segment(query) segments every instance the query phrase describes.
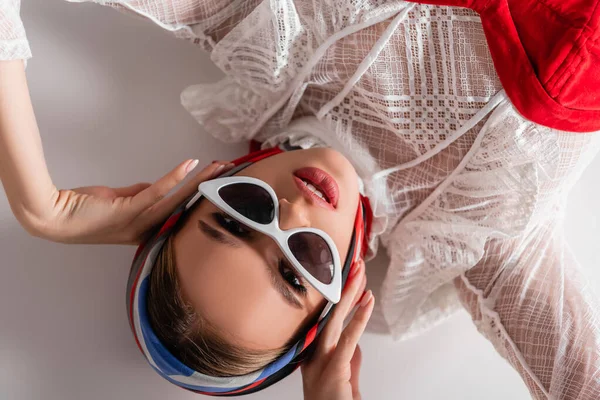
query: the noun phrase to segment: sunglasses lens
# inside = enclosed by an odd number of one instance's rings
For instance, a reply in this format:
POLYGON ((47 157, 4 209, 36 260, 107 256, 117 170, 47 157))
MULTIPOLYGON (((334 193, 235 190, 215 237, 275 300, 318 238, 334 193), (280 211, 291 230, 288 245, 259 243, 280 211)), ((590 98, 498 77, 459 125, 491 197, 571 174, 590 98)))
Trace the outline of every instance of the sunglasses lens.
POLYGON ((247 218, 257 223, 264 224, 268 224, 273 221, 274 217, 275 208, 273 200, 268 192, 261 187, 253 184, 245 183, 236 183, 219 188, 219 194, 220 198, 236 211, 247 218))
POLYGON ((330 248, 326 241, 320 236, 313 233, 301 232, 292 235, 288 240, 288 244, 292 253, 304 268, 314 277, 322 283, 329 284, 332 282, 334 273, 334 265, 333 256, 330 248))

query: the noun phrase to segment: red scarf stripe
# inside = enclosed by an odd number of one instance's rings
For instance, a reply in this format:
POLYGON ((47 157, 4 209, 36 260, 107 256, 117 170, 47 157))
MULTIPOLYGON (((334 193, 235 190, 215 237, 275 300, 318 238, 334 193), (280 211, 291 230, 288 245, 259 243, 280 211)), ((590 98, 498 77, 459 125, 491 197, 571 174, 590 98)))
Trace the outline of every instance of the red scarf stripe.
POLYGON ((245 156, 239 158, 230 162, 237 166, 249 161, 253 162, 253 163, 269 157, 283 152, 283 150, 278 147, 262 150, 258 152, 249 154, 245 156))
POLYGON ((314 340, 316 336, 318 327, 318 324, 312 327, 308 332, 305 339, 304 345, 301 351, 301 352, 305 350, 314 340))
POLYGON ((144 352, 137 336, 133 314, 134 301, 135 295, 136 290, 138 286, 138 282, 147 259, 145 259, 139 269, 131 290, 130 295, 130 299, 129 318, 131 322, 133 335, 137 345, 143 355, 144 352))
POLYGON ((176 223, 182 215, 182 211, 181 211, 176 214, 175 214, 168 218, 168 219, 161 228, 156 237, 157 238, 163 235, 166 231, 171 229, 176 223))

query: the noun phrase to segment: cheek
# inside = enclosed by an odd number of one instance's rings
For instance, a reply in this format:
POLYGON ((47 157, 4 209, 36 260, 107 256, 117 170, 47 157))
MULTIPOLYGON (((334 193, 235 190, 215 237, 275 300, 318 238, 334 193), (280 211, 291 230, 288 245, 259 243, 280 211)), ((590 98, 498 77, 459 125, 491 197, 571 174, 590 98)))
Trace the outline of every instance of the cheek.
POLYGON ((292 308, 282 300, 278 292, 274 290, 270 282, 270 277, 264 265, 260 265, 253 252, 242 249, 223 251, 217 249, 209 250, 211 243, 205 243, 208 247, 201 244, 196 248, 205 248, 202 257, 198 257, 196 263, 184 265, 193 268, 181 268, 181 282, 185 295, 191 302, 198 313, 232 340, 249 348, 259 350, 272 349, 282 347, 292 338, 307 316, 305 311, 292 308))
POLYGON ((271 288, 268 278, 263 278, 258 274, 246 273, 223 267, 223 271, 207 270, 200 271, 197 275, 196 295, 194 303, 197 310, 208 320, 222 331, 230 335, 232 339, 250 348, 259 350, 277 348, 283 346, 291 338, 303 319, 303 314, 289 308, 271 288))

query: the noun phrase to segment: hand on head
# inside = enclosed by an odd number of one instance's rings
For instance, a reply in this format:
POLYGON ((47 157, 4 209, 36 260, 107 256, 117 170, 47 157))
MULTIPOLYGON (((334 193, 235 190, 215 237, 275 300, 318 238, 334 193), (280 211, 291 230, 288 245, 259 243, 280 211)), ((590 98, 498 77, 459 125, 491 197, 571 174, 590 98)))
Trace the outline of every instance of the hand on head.
POLYGON ((361 360, 361 353, 358 342, 365 329, 374 307, 374 298, 371 291, 364 293, 366 282, 364 262, 361 260, 351 275, 342 295, 342 299, 337 305, 327 325, 321 334, 315 352, 309 360, 301 366, 303 382, 304 398, 308 400, 357 400, 361 398, 358 383, 361 360), (349 323, 344 330, 344 321, 358 302, 357 309, 349 323))
POLYGON ((39 208, 46 211, 41 215, 32 217, 26 228, 33 234, 50 240, 67 243, 139 244, 148 232, 162 222, 188 197, 196 191, 199 184, 204 181, 224 172, 234 165, 221 162, 215 162, 206 167, 170 197, 164 197, 193 170, 197 164, 197 160, 188 160, 177 167, 154 183, 140 183, 125 187, 113 188, 102 186, 90 186, 67 190, 54 189, 54 193, 48 196, 47 204, 39 208))

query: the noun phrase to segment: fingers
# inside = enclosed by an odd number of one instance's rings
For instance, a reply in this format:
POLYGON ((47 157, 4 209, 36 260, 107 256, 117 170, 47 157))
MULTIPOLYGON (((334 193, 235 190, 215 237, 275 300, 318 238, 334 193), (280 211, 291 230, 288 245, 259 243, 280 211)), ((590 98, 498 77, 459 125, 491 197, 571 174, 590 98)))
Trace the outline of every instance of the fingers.
POLYGON ((355 302, 355 298, 361 294, 361 287, 363 287, 363 279, 365 279, 365 271, 364 261, 361 260, 357 265, 351 276, 347 277, 349 281, 344 288, 340 302, 336 306, 330 320, 323 331, 316 350, 317 356, 322 356, 334 349, 339 340, 343 327, 344 321, 351 310, 355 302))
POLYGON ((154 221, 161 221, 168 217, 179 205, 198 190, 198 185, 202 182, 214 178, 232 168, 234 164, 210 164, 197 174, 171 196, 162 200, 149 211, 149 216, 154 221))
POLYGON ((125 187, 114 188, 113 190, 114 194, 118 197, 127 197, 134 196, 144 190, 148 188, 153 184, 150 183, 138 183, 133 185, 125 187))
POLYGON ((156 182, 141 192, 134 196, 131 202, 131 210, 128 211, 139 213, 159 202, 174 187, 181 181, 182 181, 190 170, 194 168, 197 163, 197 160, 189 160, 180 164, 174 169, 156 182))
MULTIPOLYGON (((188 181, 178 190, 169 197, 160 199, 155 196, 155 203, 152 203, 153 196, 149 195, 146 203, 141 202, 141 207, 146 207, 140 211, 145 213, 137 219, 136 224, 141 230, 146 230, 165 220, 178 206, 190 196, 197 191, 198 185, 205 180, 211 179, 219 175, 232 168, 234 164, 210 164, 188 181)), ((167 185, 163 188, 158 188, 156 193, 169 192, 167 185)), ((151 191, 160 181, 136 196, 146 195, 145 191, 151 191)))
POLYGON ((349 381, 352 389, 352 396, 353 400, 359 400, 361 397, 359 389, 359 381, 360 369, 362 361, 362 352, 360 346, 361 345, 357 345, 351 360, 350 362, 351 376, 349 381))
MULTIPOLYGON (((367 281, 366 272, 363 276, 359 290, 356 293, 352 302, 352 304, 351 309, 355 307, 362 297, 364 295, 366 287, 367 281)), ((346 317, 347 319, 347 314, 346 317)))
POLYGON ((172 196, 180 199, 179 203, 183 202, 188 197, 197 191, 199 184, 206 180, 213 179, 234 167, 234 164, 226 162, 219 162, 210 164, 192 178, 180 189, 172 196))
POLYGON ((105 186, 93 186, 81 187, 72 189, 70 190, 79 194, 84 194, 100 198, 109 199, 114 199, 120 197, 131 197, 146 189, 152 185, 149 183, 139 183, 126 187, 112 188, 105 186))
POLYGON ((364 331, 371 316, 374 306, 374 298, 371 291, 368 291, 360 302, 359 306, 352 319, 341 335, 332 360, 333 363, 339 366, 346 365, 351 362, 358 344, 358 342, 364 331))

